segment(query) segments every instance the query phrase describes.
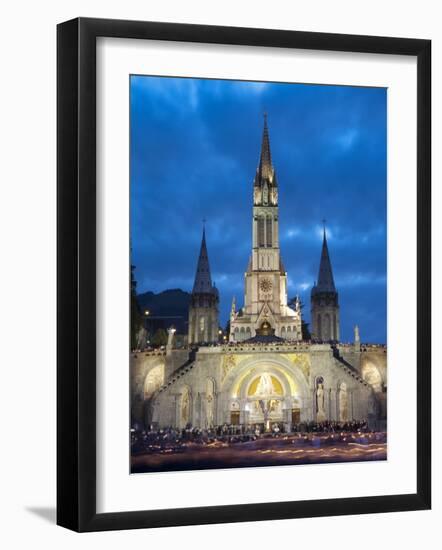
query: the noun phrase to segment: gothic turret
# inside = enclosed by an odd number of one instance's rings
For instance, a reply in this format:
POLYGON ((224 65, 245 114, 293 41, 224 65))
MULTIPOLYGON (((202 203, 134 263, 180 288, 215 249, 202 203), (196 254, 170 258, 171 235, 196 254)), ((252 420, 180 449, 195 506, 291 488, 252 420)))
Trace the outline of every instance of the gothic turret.
POLYGON ((191 296, 189 311, 188 344, 216 342, 218 338, 218 311, 219 295, 216 286, 212 283, 204 227, 194 284, 191 296))
POLYGON ((339 341, 340 328, 339 327, 339 308, 338 293, 335 287, 328 247, 325 225, 324 224, 322 249, 319 269, 318 280, 313 287, 311 293, 311 317, 313 337, 320 341, 339 341))
POLYGON ((267 122, 267 116, 265 113, 264 118, 264 127, 263 132, 260 158, 254 181, 254 206, 277 206, 278 202, 277 181, 275 171, 272 162, 271 156, 269 134, 267 122))

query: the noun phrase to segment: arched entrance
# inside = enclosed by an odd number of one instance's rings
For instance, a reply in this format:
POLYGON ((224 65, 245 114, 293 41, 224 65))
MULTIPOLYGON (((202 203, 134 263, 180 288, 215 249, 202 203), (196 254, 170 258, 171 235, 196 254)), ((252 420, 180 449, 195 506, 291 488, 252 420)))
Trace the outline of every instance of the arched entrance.
POLYGON ((157 391, 164 383, 164 365, 157 365, 149 371, 145 378, 143 386, 143 413, 144 423, 147 427, 156 422, 154 407, 154 403, 151 399, 157 391))
POLYGON ((145 379, 144 384, 144 399, 150 399, 155 392, 164 384, 164 365, 159 365, 150 370, 145 379))
POLYGON ((283 411, 284 399, 284 395, 283 386, 276 376, 267 372, 263 372, 254 378, 249 384, 247 390, 246 410, 249 412, 248 417, 249 423, 256 424, 263 424, 266 431, 270 431, 272 423, 280 423, 284 421, 283 411))
POLYGON ((287 358, 280 355, 269 354, 265 357, 259 358, 251 357, 243 360, 231 374, 227 376, 223 384, 222 398, 230 401, 221 403, 221 407, 229 413, 224 417, 226 422, 234 423, 231 418, 239 419, 240 424, 249 428, 259 425, 260 429, 271 430, 275 424, 286 430, 291 430, 292 425, 308 419, 310 405, 308 384, 303 371, 287 358))
POLYGON ((373 363, 369 362, 362 367, 362 378, 368 383, 372 386, 375 392, 381 392, 383 384, 382 377, 378 369, 373 363))

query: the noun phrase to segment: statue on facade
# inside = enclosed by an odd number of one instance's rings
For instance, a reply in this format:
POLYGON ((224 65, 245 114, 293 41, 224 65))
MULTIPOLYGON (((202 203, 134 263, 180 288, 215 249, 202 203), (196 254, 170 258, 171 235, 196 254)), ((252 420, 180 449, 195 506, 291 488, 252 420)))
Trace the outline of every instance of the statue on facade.
POLYGON ((256 391, 256 395, 259 396, 266 396, 274 394, 275 392, 273 385, 273 383, 271 377, 268 373, 265 373, 261 375, 256 391))
POLYGON ((323 422, 326 418, 325 410, 324 395, 324 386, 322 382, 318 382, 316 392, 316 411, 317 413, 316 418, 318 422, 323 422))
POLYGON ((189 393, 190 392, 186 391, 183 396, 182 407, 182 419, 185 424, 189 422, 190 404, 190 400, 189 393))
POLYGON ((213 427, 214 421, 214 399, 212 394, 207 395, 206 412, 207 427, 213 427))
POLYGON ((340 421, 347 421, 348 419, 348 398, 347 389, 345 383, 342 383, 339 392, 339 403, 340 421))
POLYGON ((270 423, 271 401, 261 400, 259 400, 259 404, 263 413, 264 425, 264 429, 266 432, 270 431, 270 423))

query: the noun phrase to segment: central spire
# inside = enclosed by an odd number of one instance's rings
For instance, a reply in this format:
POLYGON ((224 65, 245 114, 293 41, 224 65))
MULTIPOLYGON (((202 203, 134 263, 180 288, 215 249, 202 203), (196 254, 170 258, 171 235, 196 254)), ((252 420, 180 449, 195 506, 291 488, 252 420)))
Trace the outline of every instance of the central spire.
POLYGON ((287 274, 281 259, 279 240, 279 224, 278 189, 275 171, 272 161, 267 114, 264 114, 261 149, 253 183, 252 236, 252 250, 245 277, 244 306, 236 312, 236 305, 232 306, 230 321, 230 333, 229 340, 235 342, 247 340, 256 336, 273 339, 284 338, 297 341, 302 339, 302 324, 301 311, 295 311, 287 304, 287 274))
POLYGON ((253 190, 254 198, 254 206, 277 206, 278 202, 278 193, 276 176, 271 157, 269 134, 267 120, 267 115, 265 112, 264 117, 264 123, 260 156, 259 161, 254 180, 254 186, 253 190))
POLYGON ((261 177, 268 179, 273 171, 269 139, 269 134, 267 120, 267 113, 264 113, 264 124, 262 141, 261 152, 259 167, 259 172, 261 177))
POLYGON ((270 186, 276 186, 275 172, 272 163, 269 134, 267 119, 267 113, 264 113, 264 125, 263 130, 261 150, 259 163, 254 183, 255 186, 262 187, 265 182, 270 186))

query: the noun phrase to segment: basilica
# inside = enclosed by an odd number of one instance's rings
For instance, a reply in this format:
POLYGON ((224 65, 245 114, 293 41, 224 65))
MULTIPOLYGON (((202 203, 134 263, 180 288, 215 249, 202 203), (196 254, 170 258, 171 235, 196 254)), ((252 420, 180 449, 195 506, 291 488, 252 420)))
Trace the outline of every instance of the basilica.
POLYGON ((386 430, 387 352, 385 345, 361 344, 358 325, 354 328, 354 342, 345 344, 340 341, 340 311, 338 293, 334 280, 325 227, 320 255, 318 277, 311 291, 311 334, 307 339, 303 331, 301 304, 298 298, 289 305, 287 294, 287 277, 279 245, 278 182, 272 161, 268 125, 265 117, 260 157, 253 183, 252 248, 244 277, 244 298, 242 307, 238 308, 233 297, 228 334, 222 334, 219 323, 219 291, 212 282, 205 231, 203 233, 189 309, 187 345, 178 347, 175 343, 174 327, 169 328, 167 346, 162 350, 138 350, 131 353, 130 363, 131 381, 131 413, 133 425, 182 428, 188 426, 207 428, 224 424, 240 426, 260 425, 266 431, 276 424, 288 433, 301 423, 332 421, 366 421, 371 429, 386 430))

